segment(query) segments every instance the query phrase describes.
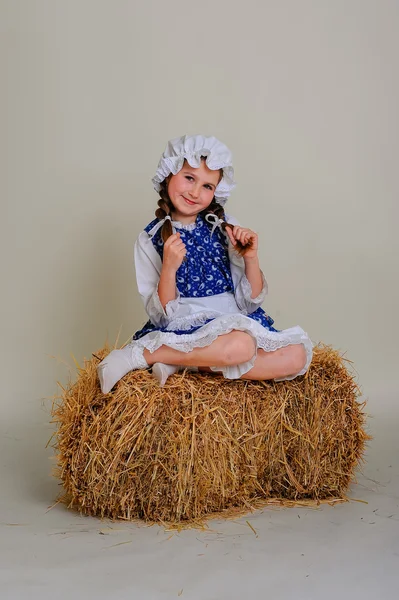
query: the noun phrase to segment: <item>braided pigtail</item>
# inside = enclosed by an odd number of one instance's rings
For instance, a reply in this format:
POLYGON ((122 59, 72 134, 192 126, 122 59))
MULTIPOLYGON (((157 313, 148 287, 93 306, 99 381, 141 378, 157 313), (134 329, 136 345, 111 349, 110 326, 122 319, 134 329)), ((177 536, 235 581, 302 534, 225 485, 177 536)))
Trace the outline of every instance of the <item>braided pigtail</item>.
MULTIPOLYGON (((164 180, 160 185, 161 188, 159 193, 160 197, 158 204, 158 208, 155 212, 156 217, 161 220, 166 218, 166 216, 170 216, 173 208, 172 204, 167 191, 167 184, 164 180)), ((162 225, 161 234, 162 241, 165 243, 169 237, 173 234, 173 231, 171 222, 168 218, 162 225)))
MULTIPOLYGON (((202 211, 203 215, 211 213, 216 215, 220 219, 224 222, 220 225, 224 232, 227 228, 233 229, 234 226, 227 222, 226 223, 224 209, 214 198, 209 207, 204 211, 202 211)), ((239 255, 244 256, 247 250, 252 247, 252 239, 246 244, 244 245, 239 241, 237 239, 235 248, 239 255)))

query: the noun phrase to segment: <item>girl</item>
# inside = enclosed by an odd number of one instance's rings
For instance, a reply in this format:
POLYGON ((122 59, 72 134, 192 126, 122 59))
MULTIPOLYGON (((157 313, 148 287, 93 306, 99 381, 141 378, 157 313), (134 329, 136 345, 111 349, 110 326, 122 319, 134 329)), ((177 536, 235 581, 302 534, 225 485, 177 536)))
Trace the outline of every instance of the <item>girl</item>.
POLYGON ((267 284, 258 262, 258 237, 256 233, 239 225, 236 220, 224 213, 224 206, 234 186, 231 152, 216 138, 197 135, 178 138, 169 142, 160 160, 153 183, 160 196, 156 217, 140 234, 135 245, 135 263, 137 283, 149 320, 126 347, 112 351, 97 367, 102 393, 107 393, 128 371, 150 367, 162 386, 169 376, 181 369, 219 371, 228 379, 278 380, 292 379, 307 372, 312 356, 312 344, 307 334, 298 326, 280 331, 273 328, 273 320, 260 307, 267 293, 267 284))

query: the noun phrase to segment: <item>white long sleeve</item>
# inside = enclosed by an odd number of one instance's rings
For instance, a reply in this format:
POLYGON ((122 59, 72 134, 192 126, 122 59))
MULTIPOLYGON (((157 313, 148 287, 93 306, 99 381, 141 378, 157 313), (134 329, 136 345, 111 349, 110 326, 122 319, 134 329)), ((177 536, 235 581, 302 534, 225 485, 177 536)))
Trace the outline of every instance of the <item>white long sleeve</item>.
MULTIPOLYGON (((252 290, 250 283, 245 274, 245 263, 243 257, 238 254, 235 250, 229 239, 228 240, 228 250, 232 277, 234 285, 236 302, 243 314, 250 314, 256 311, 262 304, 268 292, 268 284, 262 271, 261 270, 262 282, 262 289, 258 296, 254 298, 251 298, 252 290)), ((240 223, 233 217, 226 215, 226 221, 234 225, 240 225, 240 223)))
POLYGON ((134 246, 134 256, 136 275, 138 290, 144 304, 145 309, 152 323, 158 327, 166 327, 174 317, 178 309, 180 295, 176 287, 176 299, 168 302, 164 310, 160 301, 158 293, 158 287, 162 266, 162 262, 160 257, 153 245, 151 240, 147 232, 143 230, 140 234, 134 246))

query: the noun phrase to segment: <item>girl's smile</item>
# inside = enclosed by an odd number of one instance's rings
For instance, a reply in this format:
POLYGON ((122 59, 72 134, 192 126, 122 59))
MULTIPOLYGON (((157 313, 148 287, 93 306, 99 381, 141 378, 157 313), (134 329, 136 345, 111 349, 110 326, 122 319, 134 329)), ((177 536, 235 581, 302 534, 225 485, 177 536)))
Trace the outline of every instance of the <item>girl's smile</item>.
POLYGON ((196 204, 195 202, 191 201, 183 196, 184 200, 190 205, 191 205, 191 206, 196 204))

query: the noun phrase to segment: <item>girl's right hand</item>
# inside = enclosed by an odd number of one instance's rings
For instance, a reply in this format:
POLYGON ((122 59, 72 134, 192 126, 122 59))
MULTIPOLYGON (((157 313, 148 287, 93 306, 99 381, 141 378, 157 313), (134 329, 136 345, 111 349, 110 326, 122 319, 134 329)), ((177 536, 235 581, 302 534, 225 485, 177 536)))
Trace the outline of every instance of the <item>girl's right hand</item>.
POLYGON ((180 237, 180 233, 175 233, 167 239, 164 245, 163 258, 163 267, 172 270, 176 272, 182 263, 186 255, 186 247, 180 237))

